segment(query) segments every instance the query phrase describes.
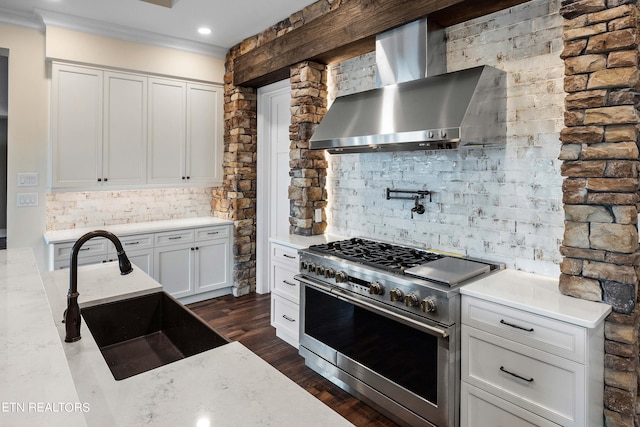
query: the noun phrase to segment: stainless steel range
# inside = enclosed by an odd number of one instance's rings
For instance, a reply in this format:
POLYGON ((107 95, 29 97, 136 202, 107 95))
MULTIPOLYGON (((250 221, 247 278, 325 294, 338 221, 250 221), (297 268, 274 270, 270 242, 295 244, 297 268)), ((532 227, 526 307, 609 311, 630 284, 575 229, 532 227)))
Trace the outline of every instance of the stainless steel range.
POLYGON ((315 246, 300 251, 300 274, 295 277, 301 282, 300 351, 307 365, 346 390, 372 405, 399 423, 414 426, 457 426, 459 421, 460 338, 460 302, 459 287, 504 266, 473 259, 460 258, 372 240, 354 238, 315 246))

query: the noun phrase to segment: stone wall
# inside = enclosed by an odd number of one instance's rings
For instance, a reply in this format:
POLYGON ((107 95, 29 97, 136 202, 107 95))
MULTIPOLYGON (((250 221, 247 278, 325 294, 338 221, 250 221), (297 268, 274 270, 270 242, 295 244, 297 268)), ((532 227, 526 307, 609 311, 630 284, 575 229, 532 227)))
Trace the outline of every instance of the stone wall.
POLYGON ((317 124, 319 124, 326 113, 327 98, 326 75, 326 65, 310 62, 304 62, 291 68, 290 75, 291 86, 290 167, 291 184, 288 193, 291 205, 290 220, 290 234, 307 235, 313 235, 322 234, 326 228, 326 216, 323 209, 327 206, 326 179, 327 162, 323 151, 309 151, 309 141, 317 124), (320 211, 319 218, 316 218, 316 211, 320 211))
POLYGON ((75 228, 96 227, 119 224, 185 218, 211 215, 211 188, 170 188, 127 190, 112 190, 81 192, 47 192, 46 209, 46 231, 75 228))
POLYGON ((256 216, 257 140, 257 97, 255 89, 234 86, 232 82, 233 78, 233 58, 242 53, 250 45, 244 44, 230 50, 226 60, 224 96, 224 144, 223 167, 223 185, 212 190, 212 209, 214 216, 234 221, 234 238, 233 257, 234 261, 233 278, 233 295, 239 296, 254 292, 256 287, 256 216))
POLYGON ((605 417, 607 426, 640 426, 638 414, 638 341, 639 311, 637 305, 639 248, 637 226, 638 182, 638 104, 640 100, 638 66, 638 10, 636 1, 582 1, 564 0, 560 13, 565 19, 563 35, 565 47, 562 54, 565 64, 565 128, 561 132, 562 150, 563 200, 565 204, 565 232, 561 251, 564 257, 561 266, 560 289, 564 294, 611 304, 614 310, 605 322, 605 417))

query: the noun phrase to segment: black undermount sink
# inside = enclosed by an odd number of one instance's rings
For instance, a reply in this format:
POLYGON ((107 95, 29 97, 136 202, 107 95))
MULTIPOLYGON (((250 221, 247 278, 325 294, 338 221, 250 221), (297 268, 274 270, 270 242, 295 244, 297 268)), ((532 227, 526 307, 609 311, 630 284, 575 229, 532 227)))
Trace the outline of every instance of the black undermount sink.
POLYGON ((81 309, 81 313, 115 379, 121 380, 226 344, 229 342, 188 309, 164 292, 159 292, 151 294, 103 304, 81 309))

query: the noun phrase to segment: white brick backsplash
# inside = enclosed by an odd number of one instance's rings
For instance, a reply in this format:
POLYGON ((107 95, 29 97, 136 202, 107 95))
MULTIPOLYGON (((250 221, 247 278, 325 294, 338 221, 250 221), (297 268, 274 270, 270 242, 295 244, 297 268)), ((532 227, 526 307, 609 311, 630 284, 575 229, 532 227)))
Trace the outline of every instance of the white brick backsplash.
MULTIPOLYGON (((350 236, 360 236, 448 251, 506 263, 507 267, 557 277, 561 260, 559 252, 564 229, 559 153, 560 149, 559 133, 563 126, 563 89, 564 65, 558 54, 562 49, 562 19, 558 14, 560 0, 533 0, 510 9, 447 28, 447 64, 449 72, 480 65, 491 65, 506 71, 508 99, 506 117, 508 138, 505 147, 416 152, 328 155, 329 167, 327 186, 329 201, 327 212, 329 232, 350 236), (386 200, 386 187, 400 189, 431 190, 432 201, 424 200, 426 212, 411 219, 412 201, 386 200)), ((375 54, 368 54, 332 66, 330 70, 330 98, 375 88, 375 54)))
POLYGON ((98 227, 108 225, 194 217, 211 215, 211 188, 164 188, 160 189, 126 190, 86 192, 64 192, 48 193, 46 205, 47 219, 46 230, 55 230, 90 227, 98 227))

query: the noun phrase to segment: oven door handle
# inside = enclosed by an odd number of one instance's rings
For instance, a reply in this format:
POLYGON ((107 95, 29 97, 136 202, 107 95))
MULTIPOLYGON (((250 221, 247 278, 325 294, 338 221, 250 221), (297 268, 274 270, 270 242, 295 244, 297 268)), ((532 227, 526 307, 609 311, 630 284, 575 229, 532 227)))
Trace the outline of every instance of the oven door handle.
POLYGON ((355 298, 347 294, 346 292, 339 288, 333 288, 309 279, 301 275, 296 275, 295 279, 306 284, 323 290, 342 300, 353 304, 371 312, 378 313, 388 318, 396 320, 432 335, 435 333, 439 335, 443 338, 447 338, 449 335, 448 331, 431 325, 420 322, 391 311, 384 308, 355 298))

